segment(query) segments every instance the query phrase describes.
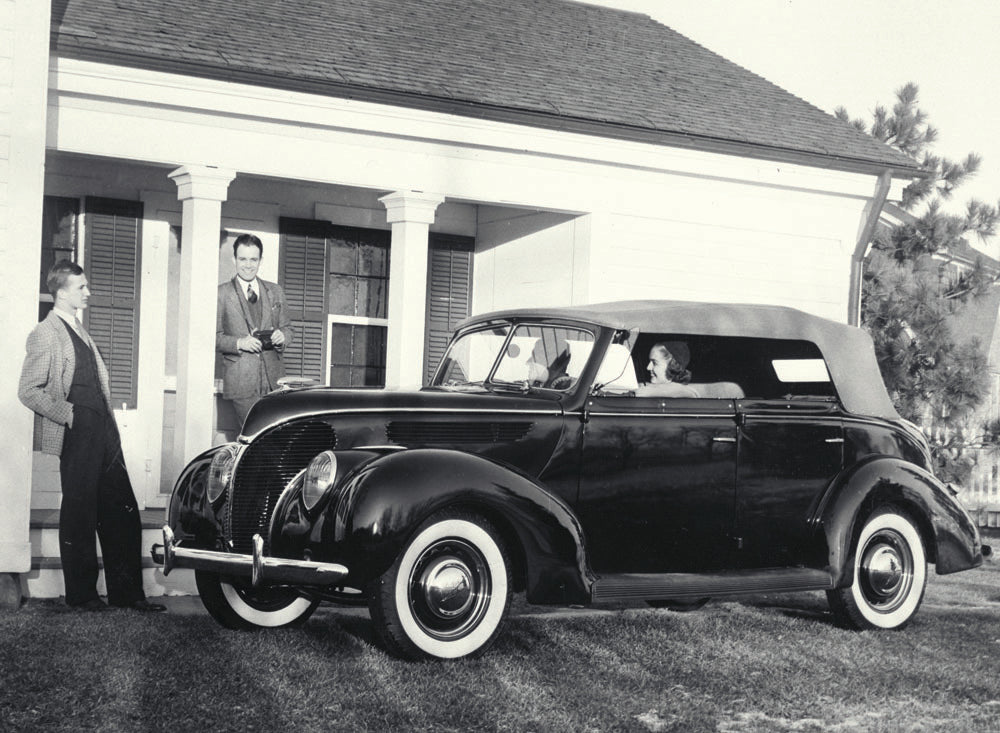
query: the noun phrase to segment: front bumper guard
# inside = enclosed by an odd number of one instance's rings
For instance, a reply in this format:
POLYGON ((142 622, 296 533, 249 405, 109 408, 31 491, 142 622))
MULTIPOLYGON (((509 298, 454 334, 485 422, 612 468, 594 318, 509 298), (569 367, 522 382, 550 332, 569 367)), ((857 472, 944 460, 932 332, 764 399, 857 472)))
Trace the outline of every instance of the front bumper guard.
POLYGON ((253 588, 265 583, 320 586, 336 585, 348 575, 348 568, 339 564, 269 557, 263 555, 263 539, 258 533, 253 536, 253 555, 247 555, 183 547, 175 538, 170 526, 166 524, 163 528, 163 545, 154 544, 151 549, 153 561, 163 565, 164 576, 175 568, 185 568, 208 571, 224 575, 250 579, 253 588))

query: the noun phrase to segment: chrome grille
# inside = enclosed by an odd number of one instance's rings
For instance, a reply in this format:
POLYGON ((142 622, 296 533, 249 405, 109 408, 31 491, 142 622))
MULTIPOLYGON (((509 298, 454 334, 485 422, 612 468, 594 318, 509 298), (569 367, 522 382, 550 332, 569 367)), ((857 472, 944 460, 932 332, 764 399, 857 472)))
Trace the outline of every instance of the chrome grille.
POLYGON ((336 447, 336 433, 330 425, 315 420, 284 425, 262 436, 247 447, 239 462, 228 499, 227 532, 235 552, 252 553, 252 535, 259 533, 265 540, 265 553, 270 552, 269 524, 276 504, 285 487, 319 452, 336 447))

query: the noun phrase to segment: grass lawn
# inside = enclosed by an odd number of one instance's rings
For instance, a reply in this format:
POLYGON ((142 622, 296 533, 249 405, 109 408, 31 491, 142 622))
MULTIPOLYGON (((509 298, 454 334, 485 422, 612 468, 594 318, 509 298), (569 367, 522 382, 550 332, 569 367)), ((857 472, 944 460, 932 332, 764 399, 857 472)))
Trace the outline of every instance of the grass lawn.
POLYGON ((391 658, 374 645, 367 616, 322 609, 302 629, 241 633, 219 628, 208 616, 150 615, 121 612, 79 615, 53 602, 32 601, 19 611, 0 614, 0 731, 100 730, 105 731, 472 731, 1000 731, 1000 562, 992 558, 983 568, 950 576, 931 575, 924 604, 912 624, 903 632, 850 632, 833 626, 822 594, 759 596, 711 603, 700 611, 682 614, 635 605, 567 613, 519 605, 497 645, 482 660, 414 664, 391 658))

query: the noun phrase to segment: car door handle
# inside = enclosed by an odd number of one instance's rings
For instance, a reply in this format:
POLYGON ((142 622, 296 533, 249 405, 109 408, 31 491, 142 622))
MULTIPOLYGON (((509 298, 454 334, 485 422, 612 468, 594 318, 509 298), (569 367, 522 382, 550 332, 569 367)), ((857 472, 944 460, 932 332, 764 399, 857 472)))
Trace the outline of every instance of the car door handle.
POLYGON ((713 436, 712 440, 714 442, 735 443, 737 438, 733 437, 717 436, 713 436))
POLYGON ((842 438, 836 437, 838 438, 829 438, 825 439, 826 444, 827 443, 844 443, 844 439, 842 438))

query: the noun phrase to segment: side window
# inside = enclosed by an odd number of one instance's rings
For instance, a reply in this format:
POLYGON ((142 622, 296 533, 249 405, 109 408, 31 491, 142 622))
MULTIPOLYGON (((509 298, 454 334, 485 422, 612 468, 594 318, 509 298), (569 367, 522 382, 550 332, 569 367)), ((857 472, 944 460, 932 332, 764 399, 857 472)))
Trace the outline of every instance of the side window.
POLYGON ((663 333, 659 334, 642 334, 637 340, 632 355, 640 384, 637 394, 656 393, 654 387, 664 379, 685 385, 683 391, 678 387, 665 387, 663 396, 686 396, 710 399, 788 399, 799 397, 833 398, 836 394, 818 347, 807 341, 663 333), (662 363, 664 351, 670 354, 673 364, 664 374, 662 363), (660 374, 651 373, 650 366, 660 374))

